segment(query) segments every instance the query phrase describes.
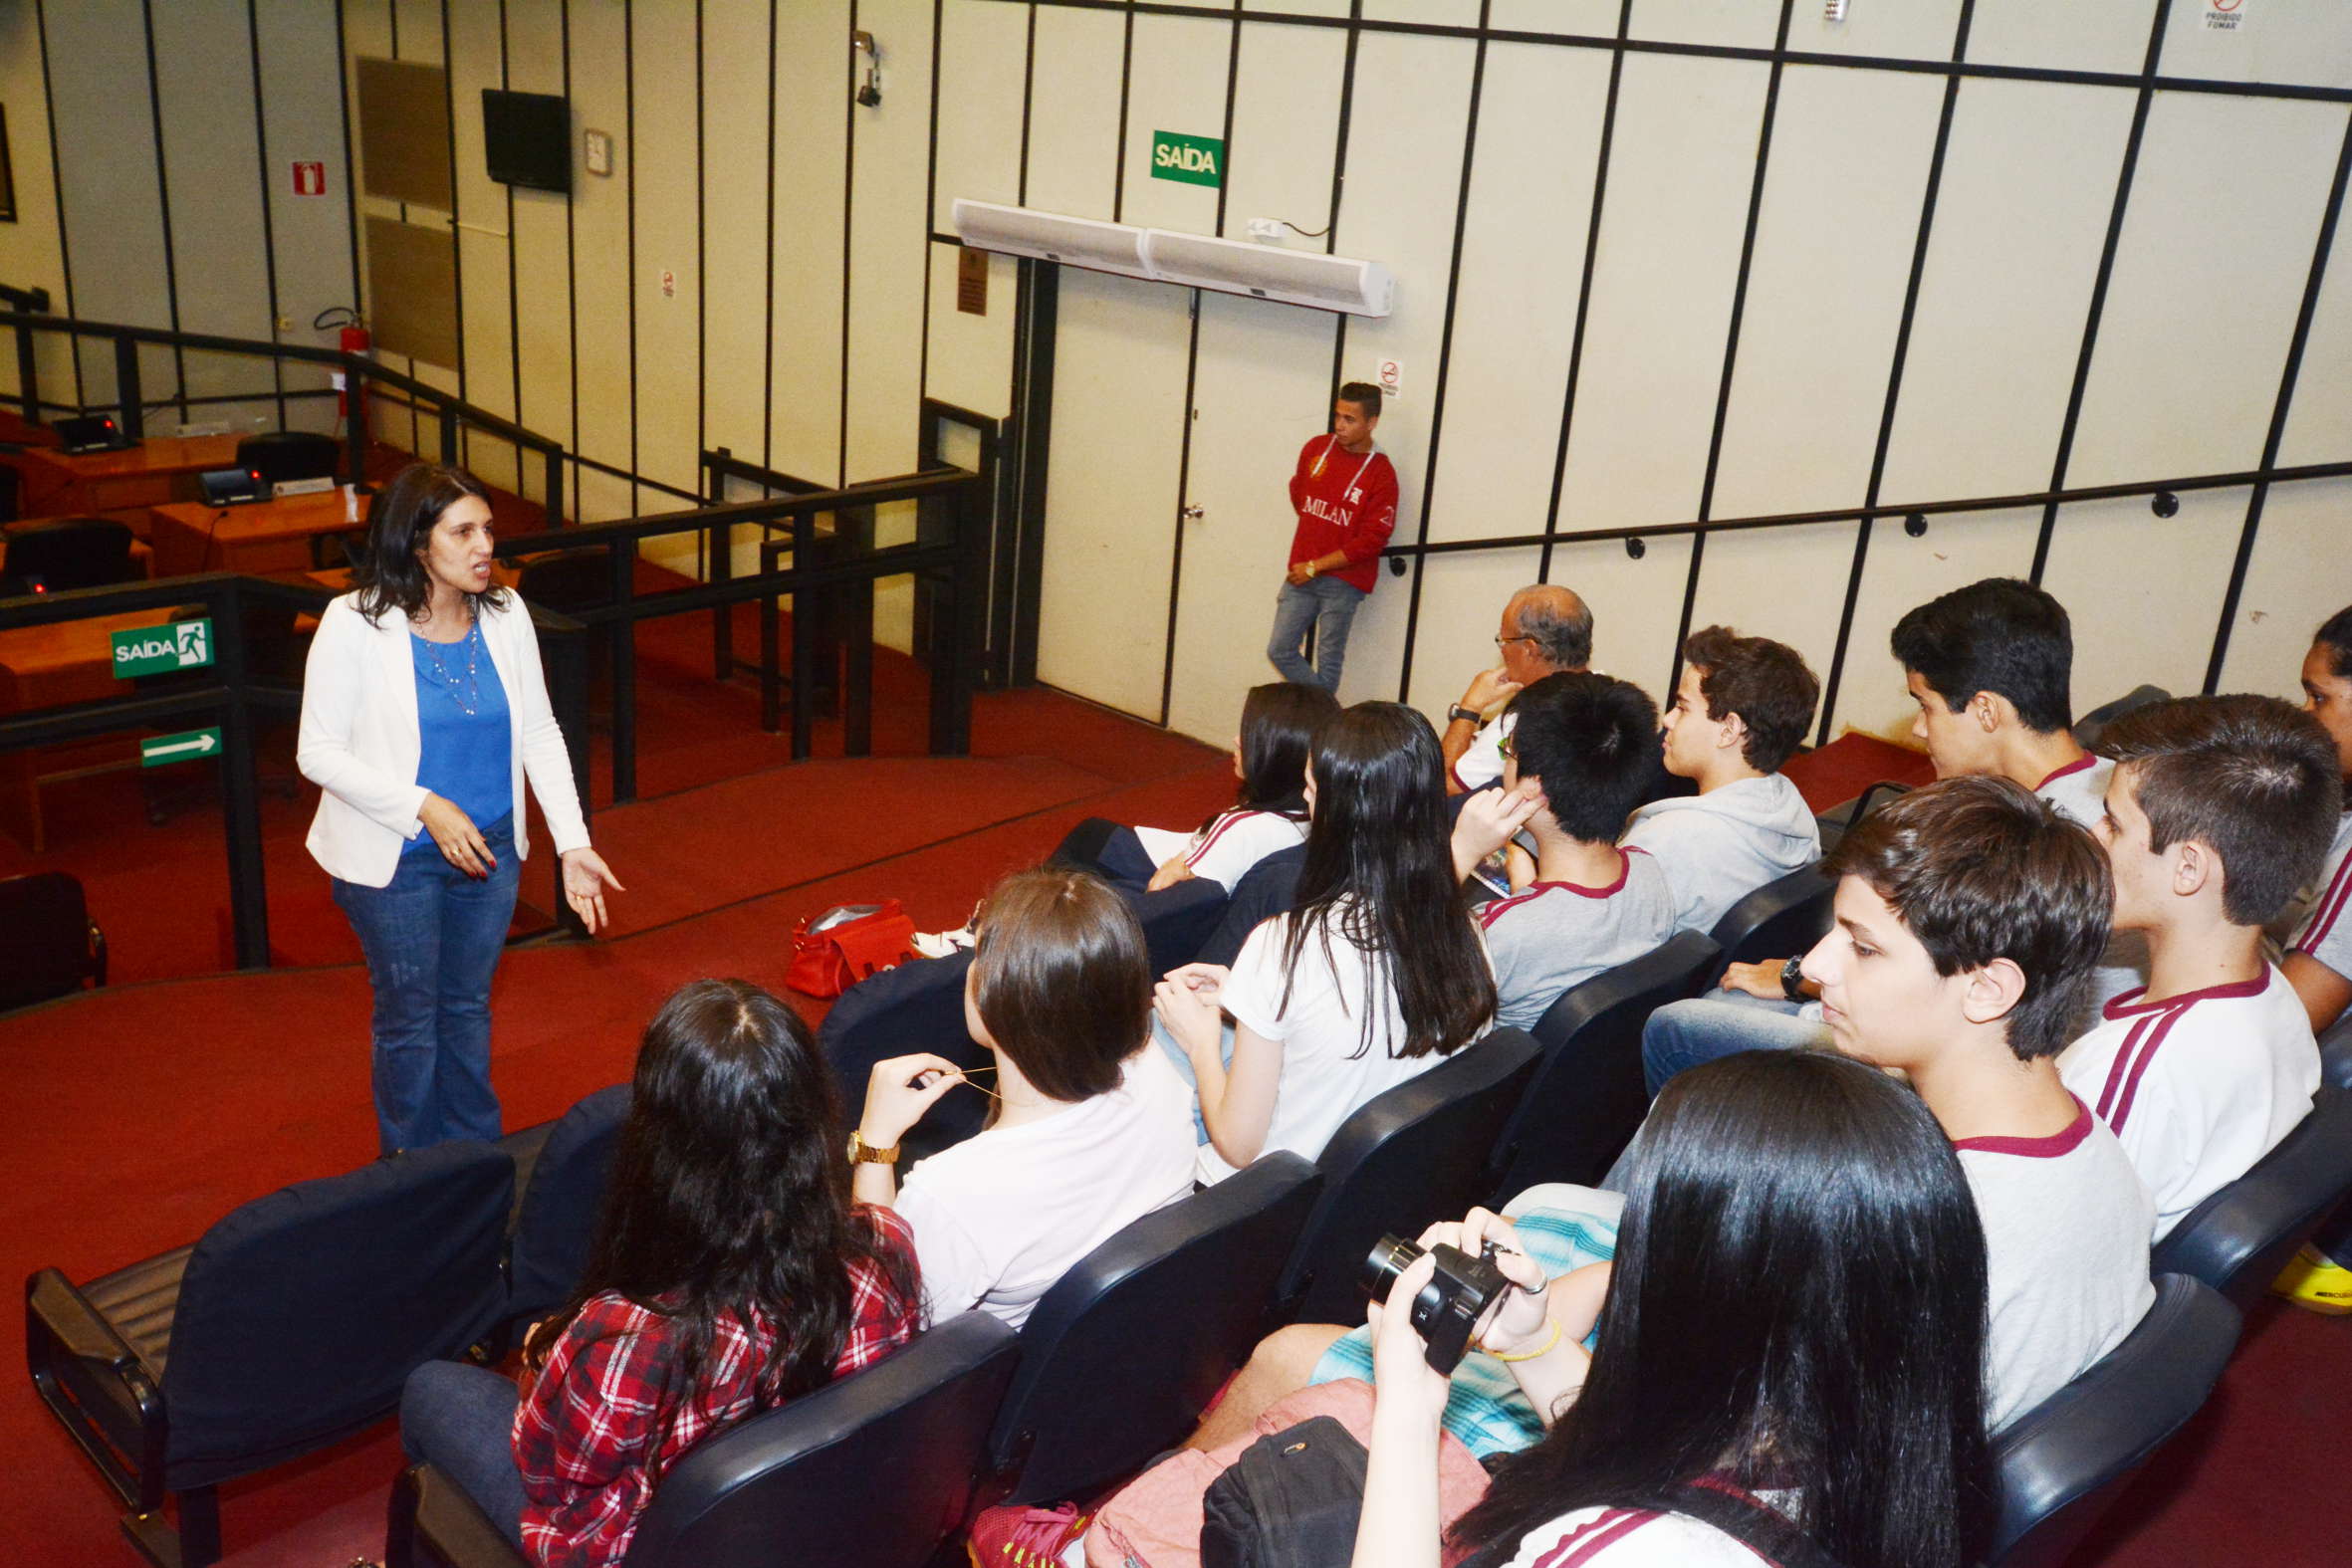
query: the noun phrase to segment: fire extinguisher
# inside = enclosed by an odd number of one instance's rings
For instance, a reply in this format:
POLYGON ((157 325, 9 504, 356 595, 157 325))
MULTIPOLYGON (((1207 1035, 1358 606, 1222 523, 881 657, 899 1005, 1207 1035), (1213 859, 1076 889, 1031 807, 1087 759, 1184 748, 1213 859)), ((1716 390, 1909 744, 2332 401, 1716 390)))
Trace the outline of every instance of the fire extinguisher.
MULTIPOLYGON (((365 355, 371 350, 371 335, 355 311, 338 307, 322 313, 313 323, 316 330, 340 327, 339 347, 344 353, 365 355)), ((338 399, 338 414, 363 427, 365 416, 363 384, 356 378, 346 375, 338 399)))

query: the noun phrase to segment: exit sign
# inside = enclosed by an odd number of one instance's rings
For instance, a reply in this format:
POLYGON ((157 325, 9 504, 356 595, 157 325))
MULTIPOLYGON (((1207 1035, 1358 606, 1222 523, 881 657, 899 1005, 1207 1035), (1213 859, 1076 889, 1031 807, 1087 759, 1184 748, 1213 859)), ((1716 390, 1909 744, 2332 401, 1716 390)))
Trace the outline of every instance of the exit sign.
POLYGON ((1221 187, 1226 156, 1223 139, 1154 130, 1150 172, 1152 177, 1215 187, 1221 187))
POLYGON ((121 679, 208 666, 214 661, 209 617, 157 626, 112 632, 113 674, 121 679))

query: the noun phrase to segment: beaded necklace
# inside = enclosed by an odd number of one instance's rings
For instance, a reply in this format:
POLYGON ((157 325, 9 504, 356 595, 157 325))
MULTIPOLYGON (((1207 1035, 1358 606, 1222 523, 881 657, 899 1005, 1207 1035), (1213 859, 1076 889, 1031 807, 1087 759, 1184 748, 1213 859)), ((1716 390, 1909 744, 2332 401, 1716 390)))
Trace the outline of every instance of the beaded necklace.
POLYGON ((469 630, 457 643, 444 644, 419 636, 415 639, 425 647, 427 672, 449 691, 462 714, 468 718, 479 717, 480 701, 478 674, 482 644, 478 615, 469 598, 469 630), (454 650, 461 647, 466 651, 462 669, 451 667, 454 650))

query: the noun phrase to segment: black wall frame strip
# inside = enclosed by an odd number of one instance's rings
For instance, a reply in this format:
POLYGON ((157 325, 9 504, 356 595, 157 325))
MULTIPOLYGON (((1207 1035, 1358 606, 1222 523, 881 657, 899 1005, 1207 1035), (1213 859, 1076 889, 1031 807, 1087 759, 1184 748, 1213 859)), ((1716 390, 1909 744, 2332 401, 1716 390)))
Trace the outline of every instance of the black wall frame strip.
MULTIPOLYGON (((938 111, 943 45, 943 0, 933 0, 932 16, 930 96, 927 102, 929 128, 923 219, 926 233, 935 219, 937 206, 938 111)), ((923 287, 918 373, 918 398, 930 396, 928 377, 933 277, 937 259, 926 244, 923 272, 923 287)), ((918 431, 918 451, 923 435, 918 431)))
MULTIPOLYGON (((2078 358, 2062 420, 2049 486, 2052 492, 2064 488, 2071 450, 2094 356, 2107 294, 2136 172, 2136 166, 2155 90, 2156 72, 2173 0, 2157 0, 2142 74, 2086 318, 2078 358)), ((2028 577, 2037 586, 2042 580, 2054 534, 2059 508, 2054 502, 2044 508, 2028 577)))
POLYGON ((1017 205, 1026 205, 1029 176, 1032 110, 1035 88, 1035 48, 1038 11, 1035 3, 1028 3, 1022 99, 1022 120, 1019 148, 1019 167, 1017 171, 1017 205))
MULTIPOLYGON (((576 455, 581 451, 580 432, 579 329, 576 203, 565 202, 567 259, 567 320, 570 345, 571 415, 570 451, 576 455)), ((571 0, 560 0, 564 92, 568 102, 573 94, 573 61, 571 23, 571 0)), ((572 466, 573 502, 568 514, 577 521, 587 522, 585 507, 585 467, 576 461, 572 466)))
MULTIPOLYGON (((1323 242, 1326 254, 1335 254, 1344 187, 1352 111, 1355 69, 1360 32, 1351 26, 1345 36, 1341 75, 1341 91, 1336 123, 1330 201, 1327 209, 1323 242)), ((1329 392, 1325 399, 1326 410, 1334 400, 1337 388, 1345 379, 1343 365, 1350 317, 1339 313, 1334 323, 1333 353, 1329 392)), ((1360 18, 1362 0, 1350 0, 1350 19, 1360 18)))
MULTIPOLYGON (((766 182, 765 274, 763 328, 764 358, 763 387, 762 468, 774 469, 775 365, 775 257, 777 202, 776 157, 776 73, 779 56, 779 0, 770 0, 769 13, 770 36, 766 143, 764 150, 766 182)), ((723 478, 716 487, 723 497, 726 487, 723 478)))
MULTIPOLYGON (((837 485, 844 488, 848 483, 847 444, 849 392, 851 365, 851 263, 854 227, 856 112, 855 87, 856 59, 853 51, 845 51, 844 98, 844 137, 841 274, 839 328, 840 374, 837 389, 837 485)), ((850 0, 848 11, 850 32, 854 35, 859 19, 857 0, 850 0)))
MULTIPOLYGON (((1114 171, 1112 221, 1123 222, 1124 175, 1131 94, 1132 59, 1135 13, 1130 6, 1122 18, 1123 28, 1119 102, 1117 120, 1119 130, 1114 149, 1114 171)), ((1220 208, 1222 212, 1223 186, 1220 182, 1220 208)), ((1229 105, 1232 91, 1229 85, 1229 105)))
MULTIPOLYGON (((695 206, 696 212, 695 257, 696 320, 695 349, 697 362, 696 411, 696 454, 708 450, 707 348, 708 338, 707 302, 707 245, 706 87, 704 47, 704 0, 695 0, 694 14, 695 135, 695 206)), ((705 553, 710 545, 707 535, 696 535, 697 558, 702 561, 700 575, 707 581, 711 570, 705 553)), ((702 471, 697 463, 697 485, 699 489, 702 471)), ((732 609, 723 617, 732 625, 732 609)))
MULTIPOLYGON (((519 317, 519 263, 516 236, 514 187, 505 186, 509 299, 511 396, 514 422, 529 428, 524 409, 519 317)), ((501 88, 511 91, 512 44, 507 0, 499 0, 500 74, 501 88)), ((516 495, 527 495, 530 475, 525 449, 516 445, 516 495)))
MULTIPOLYGON (((59 249, 64 294, 68 316, 76 315, 70 246, 67 242, 65 190, 57 132, 49 49, 46 34, 46 0, 35 0, 35 16, 41 56, 44 100, 44 115, 48 128, 53 190, 58 216, 59 249)), ((79 344, 69 344, 68 356, 73 366, 77 410, 88 409, 79 344)), ((38 419, 37 411, 28 413, 27 418, 38 419)), ((339 44, 341 36, 341 14, 338 18, 339 44)))
MULTIPOLYGON (((273 340, 279 336, 280 306, 271 194, 269 141, 261 80, 261 42, 258 27, 257 0, 246 0, 256 135, 257 171, 259 181, 269 319, 273 340)), ((288 415, 283 361, 272 359, 271 364, 279 428, 284 429, 288 415)))
MULTIPOLYGON (((1545 512, 1545 539, 1539 553, 1537 581, 1548 583, 1558 522, 1594 275, 1604 213, 1608 174, 1625 53, 1621 50, 1612 53, 1604 104, 1584 255, 1582 260, 1550 491, 1545 512)), ((1617 30, 1619 40, 1628 35, 1633 0, 1621 0, 1617 30)))
MULTIPOLYGON (((176 247, 171 214, 164 128, 155 46, 151 0, 142 0, 141 8, 151 113, 154 132, 158 206, 163 240, 165 285, 170 329, 176 333, 182 330, 176 278, 176 247)), ((185 350, 175 344, 172 353, 176 383, 173 399, 182 420, 187 419, 185 350)), ((162 403, 148 399, 156 407, 162 403)))
MULTIPOLYGON (((1448 378, 1471 190, 1475 167, 1484 74, 1489 46, 1484 35, 1493 0, 1480 0, 1481 35, 1475 49, 1451 246, 1446 302, 1441 325, 1438 366, 1432 392, 1429 442, 1424 458, 1418 539, 1427 540, 1440 458, 1448 378)), ((1408 702, 1427 557, 1414 559, 1398 677, 1398 703, 1408 702)))
MULTIPOLYGON (((1735 371, 1756 237, 1769 165, 1769 155, 1782 71, 1781 60, 1790 23, 1793 0, 1782 0, 1775 42, 1761 119, 1755 170, 1734 289, 1717 401, 1696 518, 1702 522, 1710 519, 1735 371)), ((1708 537, 1703 530, 1693 536, 1686 583, 1675 640, 1672 667, 1664 689, 1671 694, 1677 687, 1682 669, 1682 646, 1689 637, 1708 537)))
MULTIPOLYGON (((2352 167, 2352 116, 2348 116, 2345 135, 2333 176, 2258 466, 2266 472, 2276 466, 2311 328, 2319 302, 2352 167)), ((2268 480, 2252 486, 2201 691, 2209 695, 2218 692, 2239 603, 2269 490, 2268 480)))
POLYGON ((638 174, 634 81, 634 5, 624 4, 622 9, 623 45, 624 130, 623 166, 627 171, 626 210, 626 283, 629 383, 629 428, 630 516, 637 514, 643 502, 634 477, 641 472, 638 419, 638 293, 635 192, 638 174))
MULTIPOLYGON (((455 328, 457 394, 461 400, 469 400, 465 325, 463 251, 462 232, 457 225, 461 201, 455 132, 456 118, 449 0, 440 0, 440 39, 445 101, 451 133, 449 139, 449 162, 451 201, 449 237, 452 250, 453 310, 455 328)), ((470 453, 472 429, 460 424, 461 453, 470 453)), ((433 460, 439 461, 437 449, 433 460)))
MULTIPOLYGON (((1899 401, 1919 293, 1932 236, 1937 202, 1962 78, 1948 77, 1922 199, 1921 211, 1865 496, 1865 507, 1878 506, 1899 401)), ((1875 521, 1866 515, 1859 523, 1832 655, 1823 681, 1815 745, 1825 745, 1829 740, 1875 521)), ((1965 58, 1976 0, 1962 0, 1953 50, 1955 60, 1965 58)))

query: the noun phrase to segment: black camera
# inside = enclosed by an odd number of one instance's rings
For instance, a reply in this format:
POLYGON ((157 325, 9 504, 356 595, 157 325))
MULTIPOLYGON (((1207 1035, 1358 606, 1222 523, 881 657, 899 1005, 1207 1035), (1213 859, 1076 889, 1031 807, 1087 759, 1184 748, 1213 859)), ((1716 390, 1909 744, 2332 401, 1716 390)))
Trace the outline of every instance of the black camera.
MULTIPOLYGON (((1467 1351, 1474 1329, 1512 1283, 1493 1262, 1491 1246, 1475 1257, 1447 1243, 1426 1249, 1435 1261, 1435 1272, 1411 1301, 1409 1320, 1426 1345, 1426 1361, 1433 1370, 1449 1376, 1467 1351)), ((1360 1277, 1361 1286, 1372 1299, 1384 1302, 1399 1275, 1425 1252, 1420 1245, 1392 1234, 1383 1236, 1365 1260, 1360 1277)))

